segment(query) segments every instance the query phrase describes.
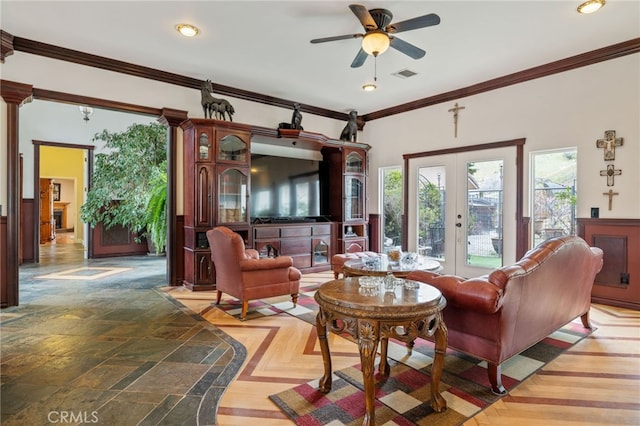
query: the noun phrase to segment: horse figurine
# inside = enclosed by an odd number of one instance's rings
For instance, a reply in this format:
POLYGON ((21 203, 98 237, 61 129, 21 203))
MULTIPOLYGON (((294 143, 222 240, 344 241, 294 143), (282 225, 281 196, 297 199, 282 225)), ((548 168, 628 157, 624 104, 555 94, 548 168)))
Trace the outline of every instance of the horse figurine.
POLYGON ((207 79, 201 86, 201 104, 205 118, 213 118, 225 120, 227 116, 231 122, 232 120, 232 116, 235 112, 233 106, 225 99, 217 98, 212 95, 213 88, 211 80, 207 79))

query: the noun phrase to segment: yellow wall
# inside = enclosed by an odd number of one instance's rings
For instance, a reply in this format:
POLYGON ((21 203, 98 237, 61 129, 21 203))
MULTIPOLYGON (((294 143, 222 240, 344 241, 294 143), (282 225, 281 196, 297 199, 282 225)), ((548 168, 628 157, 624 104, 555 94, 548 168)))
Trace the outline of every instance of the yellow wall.
MULTIPOLYGON (((75 212, 75 223, 74 227, 76 239, 76 242, 81 242, 83 238, 84 225, 80 220, 79 208, 83 203, 83 194, 85 186, 84 175, 84 162, 85 150, 81 149, 65 148, 46 146, 42 145, 40 151, 40 176, 43 178, 52 178, 69 179, 75 181, 75 186, 73 189, 74 197, 70 206, 75 212)), ((66 190, 68 188, 63 188, 61 192, 66 190)))

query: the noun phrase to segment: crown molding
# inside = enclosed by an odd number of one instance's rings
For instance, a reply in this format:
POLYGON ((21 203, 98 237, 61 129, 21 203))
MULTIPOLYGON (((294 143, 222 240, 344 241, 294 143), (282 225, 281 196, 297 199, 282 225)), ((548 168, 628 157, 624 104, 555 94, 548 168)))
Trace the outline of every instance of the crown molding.
POLYGON ((363 115, 362 117, 365 122, 429 106, 470 96, 539 78, 575 69, 635 53, 640 52, 640 37, 623 42, 538 66, 452 91, 420 99, 410 102, 363 115))
MULTIPOLYGON (((92 67, 158 81, 193 89, 200 90, 203 81, 198 79, 126 62, 87 53, 62 47, 14 36, 13 41, 13 50, 92 67)), ((228 86, 213 83, 213 91, 217 94, 288 109, 293 107, 294 101, 270 96, 228 86)), ((300 108, 303 112, 344 121, 348 120, 348 114, 310 105, 301 104, 300 108)))
MULTIPOLYGON (((535 79, 640 52, 640 37, 630 40, 510 74, 473 85, 406 103, 359 116, 359 121, 366 122, 433 105, 470 96, 535 79)), ((203 81, 190 77, 74 50, 48 44, 15 36, 2 31, 2 48, 5 56, 14 51, 23 52, 130 75, 199 90, 203 81)), ((294 101, 213 83, 214 92, 231 97, 288 109, 293 107, 294 101)), ((348 114, 301 103, 301 110, 307 113, 343 121, 348 120, 348 114)))

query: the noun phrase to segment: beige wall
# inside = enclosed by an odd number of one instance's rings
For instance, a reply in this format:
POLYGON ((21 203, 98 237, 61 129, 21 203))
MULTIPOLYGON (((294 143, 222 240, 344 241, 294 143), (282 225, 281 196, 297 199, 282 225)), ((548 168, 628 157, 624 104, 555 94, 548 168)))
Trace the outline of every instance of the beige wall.
MULTIPOLYGON (((580 217, 588 216, 590 207, 600 207, 601 217, 624 218, 640 218, 640 131, 638 118, 640 114, 640 53, 458 100, 465 108, 460 114, 458 138, 454 138, 452 116, 447 110, 453 106, 453 101, 367 123, 359 139, 372 145, 369 194, 370 212, 378 212, 377 167, 402 164, 401 154, 455 146, 461 146, 526 137, 525 153, 552 148, 576 146, 578 150, 578 213, 580 217), (624 138, 624 146, 618 150, 615 166, 624 173, 616 179, 615 190, 621 194, 615 199, 613 211, 606 210, 606 182, 598 173, 606 167, 601 149, 595 149, 595 140, 603 137, 603 132, 610 129, 616 130, 617 135, 624 138)), ((155 107, 169 107, 188 111, 190 116, 201 117, 199 91, 16 52, 3 65, 3 79, 31 84, 35 87, 155 107)), ((46 103, 53 111, 35 112, 37 102, 21 107, 20 150, 25 153, 25 168, 30 167, 30 131, 47 140, 63 138, 73 129, 85 125, 76 109, 70 119, 75 123, 71 126, 42 125, 45 116, 61 109, 61 104, 46 103)), ((235 121, 276 128, 279 122, 290 120, 290 110, 229 98, 236 110, 235 121)), ((304 129, 336 138, 345 122, 304 114, 304 129)), ((0 159, 6 156, 6 130, 1 135, 0 159)), ((0 204, 6 204, 6 184, 0 191, 0 204)), ((88 125, 100 127, 97 111, 88 125)), ((25 183, 25 197, 31 191, 32 183, 25 183)), ((86 136, 75 140, 79 143, 88 143, 86 136)), ((529 188, 528 179, 525 175, 525 190, 529 188)))
MULTIPOLYGON (((453 101, 367 123, 362 139, 373 145, 370 157, 370 211, 378 212, 377 171, 379 167, 403 164, 402 154, 515 139, 525 137, 525 195, 529 189, 529 154, 534 151, 568 147, 578 147, 578 217, 590 217, 590 207, 600 207, 600 218, 640 218, 640 65, 640 54, 635 54, 458 100, 465 109, 459 112, 458 137, 454 138, 453 117, 448 111, 454 105, 453 101), (608 190, 605 177, 598 175, 606 166, 602 149, 596 148, 596 140, 603 138, 605 130, 616 130, 616 136, 624 138, 624 146, 616 149, 615 167, 622 170, 622 175, 615 178, 614 190, 621 194, 614 198, 613 209, 608 211, 608 197, 601 194, 608 190)), ((530 202, 525 197, 525 216, 530 202)))

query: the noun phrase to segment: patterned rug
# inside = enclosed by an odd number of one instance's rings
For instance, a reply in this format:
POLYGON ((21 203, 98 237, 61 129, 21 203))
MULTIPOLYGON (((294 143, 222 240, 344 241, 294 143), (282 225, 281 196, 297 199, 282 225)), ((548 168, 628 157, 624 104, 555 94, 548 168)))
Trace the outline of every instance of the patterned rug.
MULTIPOLYGON (((424 424, 459 425, 500 398, 490 391, 485 362, 448 349, 439 389, 447 402, 447 410, 441 413, 435 413, 430 406, 430 377, 433 343, 417 340, 412 356, 407 356, 403 346, 395 344, 395 350, 390 355, 391 374, 387 377, 376 373, 376 424, 403 425, 424 424)), ((335 372, 331 393, 324 394, 318 391, 318 379, 269 397, 272 401, 298 425, 361 425, 365 410, 362 377, 360 364, 335 372)), ((502 364, 502 382, 506 389, 510 390, 587 335, 586 330, 576 323, 571 323, 519 355, 502 364)))
MULTIPOLYGON (((430 374, 434 351, 433 343, 418 338, 415 344, 412 355, 408 357, 404 343, 389 341, 389 363, 392 371, 389 377, 376 374, 376 423, 382 425, 411 425, 418 424, 459 425, 500 398, 490 391, 485 362, 464 354, 448 349, 439 389, 447 402, 447 409, 442 413, 435 413, 430 406, 430 374)), ((273 402, 298 425, 306 426, 319 425, 361 425, 365 411, 362 375, 359 364, 334 372, 332 389, 327 395, 318 391, 318 379, 269 397, 273 402)), ((502 364, 502 383, 508 391, 592 332, 583 328, 579 319, 566 325, 532 347, 502 364)), ((287 313, 314 325, 318 307, 312 295, 321 283, 310 283, 301 287, 298 304, 294 309, 289 296, 252 301, 249 306, 247 320, 257 317, 287 313)), ((241 305, 237 300, 224 299, 218 307, 234 317, 239 317, 241 305)))

